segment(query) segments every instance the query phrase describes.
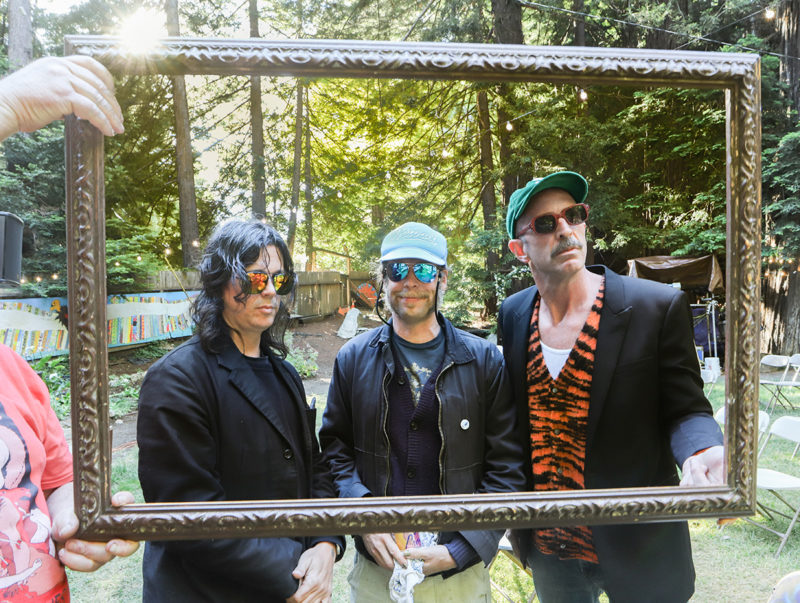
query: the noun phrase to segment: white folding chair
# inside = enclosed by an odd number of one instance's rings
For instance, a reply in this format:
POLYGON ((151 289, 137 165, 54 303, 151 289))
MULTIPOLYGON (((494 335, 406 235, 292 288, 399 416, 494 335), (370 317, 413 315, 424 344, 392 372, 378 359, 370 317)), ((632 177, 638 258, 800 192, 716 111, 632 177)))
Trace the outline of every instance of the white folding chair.
MULTIPOLYGON (((759 440, 763 437, 769 427, 770 419, 769 414, 763 410, 759 410, 758 419, 758 424, 759 440)), ((724 428, 725 422, 725 407, 723 404, 714 414, 714 418, 720 426, 724 428)), ((760 454, 761 447, 759 451, 760 454)))
MULTIPOLYGON (((787 518, 790 522, 785 532, 781 532, 760 522, 755 521, 749 518, 744 518, 747 522, 773 533, 782 539, 775 554, 776 558, 780 555, 800 515, 800 505, 795 506, 783 497, 780 492, 800 491, 800 477, 790 474, 766 468, 758 467, 757 472, 757 490, 767 490, 784 505, 789 511, 778 510, 757 499, 757 506, 761 512, 771 520, 777 515, 787 518)), ((783 416, 773 422, 759 454, 761 454, 773 437, 783 438, 795 443, 795 448, 791 458, 794 459, 795 455, 800 444, 800 417, 783 416)), ((800 474, 800 467, 798 467, 798 474, 800 474)))
POLYGON ((794 408, 794 405, 787 395, 787 391, 792 390, 800 391, 800 353, 789 356, 787 369, 782 380, 775 386, 776 390, 776 395, 780 398, 782 402, 794 408))
POLYGON ((781 355, 770 355, 763 356, 760 362, 759 381, 760 388, 764 388, 770 395, 766 405, 767 412, 771 412, 772 408, 776 403, 780 403, 784 408, 795 409, 792 404, 781 391, 782 385, 787 382, 787 378, 790 368, 790 360, 789 356, 781 355))

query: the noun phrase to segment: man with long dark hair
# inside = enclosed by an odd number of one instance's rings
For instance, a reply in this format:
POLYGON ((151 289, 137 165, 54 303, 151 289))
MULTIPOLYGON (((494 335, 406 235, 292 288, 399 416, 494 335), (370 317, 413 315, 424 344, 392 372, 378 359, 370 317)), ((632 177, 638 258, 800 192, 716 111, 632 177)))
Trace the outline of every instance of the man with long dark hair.
MULTIPOLYGON (((226 222, 213 233, 200 264, 202 290, 194 306, 195 336, 152 365, 141 387, 138 422, 139 476, 147 502, 289 499, 335 496, 328 469, 321 462, 314 427, 314 411, 307 406, 300 376, 284 358, 287 351, 283 338, 289 315, 284 301, 292 295, 296 279, 287 245, 274 229, 256 220, 226 222)), ((330 596, 334 560, 344 549, 344 539, 337 537, 203 540, 147 543, 143 563, 144 601, 326 601, 330 596)))

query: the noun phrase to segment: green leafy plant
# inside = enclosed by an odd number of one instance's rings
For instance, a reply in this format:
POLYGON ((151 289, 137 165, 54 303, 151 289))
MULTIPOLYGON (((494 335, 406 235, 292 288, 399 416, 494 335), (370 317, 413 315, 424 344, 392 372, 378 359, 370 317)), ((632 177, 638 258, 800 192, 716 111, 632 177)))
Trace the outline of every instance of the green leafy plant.
POLYGON ((137 406, 140 386, 144 377, 145 371, 141 371, 136 373, 117 375, 110 375, 108 383, 109 389, 109 416, 112 418, 119 418, 135 410, 137 406))
POLYGON ((60 420, 68 418, 70 411, 70 387, 69 358, 66 354, 58 356, 46 356, 36 360, 31 365, 33 370, 37 372, 45 383, 50 394, 51 405, 60 420))
POLYGON ((286 359, 297 371, 302 378, 305 379, 315 376, 319 368, 317 361, 318 352, 309 346, 295 346, 293 342, 292 334, 287 331, 286 338, 286 342, 289 352, 286 359))

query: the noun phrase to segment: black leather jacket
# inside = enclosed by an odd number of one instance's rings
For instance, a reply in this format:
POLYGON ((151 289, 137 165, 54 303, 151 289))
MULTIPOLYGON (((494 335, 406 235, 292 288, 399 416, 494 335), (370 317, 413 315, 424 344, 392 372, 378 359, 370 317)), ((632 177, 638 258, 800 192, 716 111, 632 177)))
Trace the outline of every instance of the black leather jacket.
MULTIPOLYGON (((502 355, 497 347, 480 338, 454 328, 450 322, 439 315, 438 319, 445 333, 446 347, 444 364, 435 388, 439 406, 439 426, 442 444, 438 457, 441 492, 445 494, 520 491, 525 487, 522 446, 515 438, 515 413, 510 394, 510 386, 502 355)), ((320 435, 324 458, 329 463, 340 497, 382 496, 387 494, 390 460, 389 440, 386 422, 388 403, 386 387, 396 373, 390 344, 391 328, 383 326, 356 337, 343 346, 336 358, 320 435)), ((503 530, 460 532, 487 565, 494 556, 503 530)))

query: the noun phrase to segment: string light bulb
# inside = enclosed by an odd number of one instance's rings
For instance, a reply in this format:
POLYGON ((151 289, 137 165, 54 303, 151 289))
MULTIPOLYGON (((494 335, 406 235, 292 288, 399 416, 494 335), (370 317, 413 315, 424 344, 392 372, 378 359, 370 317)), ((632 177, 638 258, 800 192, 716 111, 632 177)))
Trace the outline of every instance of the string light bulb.
POLYGON ((341 191, 337 191, 337 197, 341 199, 343 196, 343 195, 341 191))
POLYGON ((20 280, 20 284, 25 284, 27 283, 27 279, 23 276, 20 280))
POLYGON ((164 251, 165 256, 168 256, 172 254, 172 252, 171 248, 167 247, 164 251))
POLYGON ((198 240, 193 240, 192 242, 192 246, 196 248, 200 245, 198 240))
POLYGON ((508 131, 512 131, 513 129, 513 124, 510 122, 512 121, 507 121, 506 126, 506 130, 508 131))
POLYGON ((585 89, 580 89, 578 95, 581 102, 586 102, 588 99, 588 94, 585 89))
POLYGON ((38 284, 39 283, 42 281, 42 277, 37 275, 35 278, 35 280, 38 284))
POLYGON ((141 262, 142 260, 142 256, 140 255, 137 256, 137 261, 141 262))
POLYGON ((58 273, 54 273, 51 275, 51 279, 53 280, 57 280, 59 276, 58 273))
POLYGON ((769 20, 773 20, 776 16, 776 11, 771 7, 767 7, 765 10, 764 15, 765 19, 769 20))
POLYGON ((115 261, 114 264, 115 267, 120 267, 121 265, 119 261, 115 261))

